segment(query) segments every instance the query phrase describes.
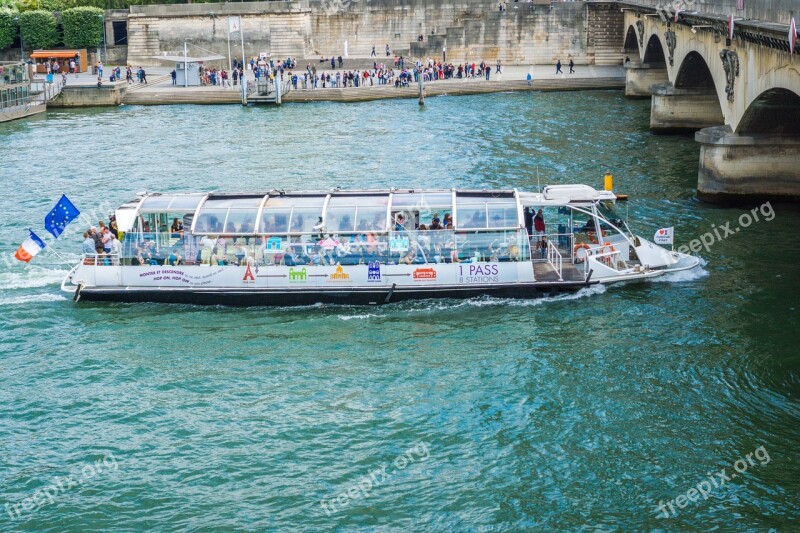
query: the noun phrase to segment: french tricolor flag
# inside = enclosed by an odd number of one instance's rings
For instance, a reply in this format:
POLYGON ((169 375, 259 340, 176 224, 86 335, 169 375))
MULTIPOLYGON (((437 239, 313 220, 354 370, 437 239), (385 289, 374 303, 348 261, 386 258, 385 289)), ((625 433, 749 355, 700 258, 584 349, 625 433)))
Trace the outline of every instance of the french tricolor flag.
POLYGON ((32 231, 29 230, 30 235, 19 247, 15 254, 15 258, 19 260, 27 263, 43 249, 46 247, 45 243, 32 231))
POLYGON ((788 38, 789 38, 790 55, 794 53, 795 45, 798 35, 796 23, 793 17, 791 19, 788 38))

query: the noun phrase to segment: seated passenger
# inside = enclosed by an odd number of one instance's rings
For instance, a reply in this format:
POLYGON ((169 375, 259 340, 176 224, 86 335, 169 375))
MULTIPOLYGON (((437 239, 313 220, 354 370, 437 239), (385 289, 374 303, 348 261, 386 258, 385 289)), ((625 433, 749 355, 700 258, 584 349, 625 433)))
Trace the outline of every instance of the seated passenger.
POLYGON ((399 264, 411 265, 416 263, 417 257, 416 251, 413 246, 409 248, 407 253, 400 258, 399 264))
POLYGON ((404 232, 406 231, 405 222, 406 220, 404 216, 400 213, 398 213, 395 218, 395 222, 394 231, 399 232, 404 232))
POLYGON ((171 232, 174 234, 182 234, 183 230, 183 225, 181 221, 177 218, 174 218, 173 223, 172 221, 171 232))
POLYGON ((183 264, 183 258, 179 255, 177 253, 174 249, 171 249, 165 261, 165 265, 174 266, 183 264))
POLYGON ((244 264, 244 259, 247 255, 247 249, 244 243, 240 243, 236 245, 235 252, 235 257, 238 265, 244 264))

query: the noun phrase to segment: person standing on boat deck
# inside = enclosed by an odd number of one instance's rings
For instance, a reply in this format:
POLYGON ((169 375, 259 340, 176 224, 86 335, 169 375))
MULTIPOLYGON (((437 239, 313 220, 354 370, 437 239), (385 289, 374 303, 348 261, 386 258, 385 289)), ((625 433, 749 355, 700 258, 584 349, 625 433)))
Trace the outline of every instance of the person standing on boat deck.
POLYGON ((539 237, 543 237, 545 233, 545 228, 546 228, 544 219, 542 209, 539 209, 536 215, 533 220, 534 224, 534 229, 536 233, 539 237))
POLYGON ((83 233, 84 240, 82 244, 82 253, 89 256, 94 255, 96 247, 95 242, 88 231, 83 233))
POLYGON ((110 253, 111 249, 111 245, 112 235, 108 227, 104 226, 102 229, 101 242, 102 240, 103 249, 106 254, 110 253))
POLYGON ((113 232, 109 232, 110 236, 110 252, 112 260, 112 264, 119 264, 118 262, 120 257, 121 249, 121 243, 113 232))

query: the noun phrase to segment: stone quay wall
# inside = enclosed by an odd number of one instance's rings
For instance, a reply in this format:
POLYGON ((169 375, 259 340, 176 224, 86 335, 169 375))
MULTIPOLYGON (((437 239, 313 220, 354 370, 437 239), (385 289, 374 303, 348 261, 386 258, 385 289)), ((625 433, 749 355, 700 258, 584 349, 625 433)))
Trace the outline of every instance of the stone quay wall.
MULTIPOLYGON (((448 61, 495 61, 499 59, 508 64, 549 64, 559 58, 566 63, 570 55, 577 64, 613 65, 622 63, 623 15, 615 2, 567 2, 542 5, 537 2, 507 2, 505 11, 499 11, 497 1, 481 0, 296 0, 287 2, 250 2, 215 4, 132 6, 128 26, 128 62, 133 65, 152 66, 165 65, 152 56, 183 54, 184 40, 189 43, 188 56, 201 56, 212 52, 228 57, 228 16, 240 16, 244 35, 244 55, 248 58, 267 51, 274 58, 294 57, 302 60, 330 56, 368 57, 374 45, 379 58, 385 58, 385 45, 389 44, 392 53, 413 58, 441 57, 446 48, 448 61), (418 34, 425 36, 422 42, 417 41, 418 34)), ((240 35, 231 34, 231 56, 242 57, 240 35)))

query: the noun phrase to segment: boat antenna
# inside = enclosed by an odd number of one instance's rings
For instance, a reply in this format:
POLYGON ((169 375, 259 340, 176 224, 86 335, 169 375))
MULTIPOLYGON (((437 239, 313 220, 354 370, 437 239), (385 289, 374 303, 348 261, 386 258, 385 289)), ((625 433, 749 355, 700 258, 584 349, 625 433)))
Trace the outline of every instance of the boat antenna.
POLYGON ((536 167, 537 177, 537 188, 539 193, 541 193, 541 189, 539 177, 539 166, 538 163, 536 167))

